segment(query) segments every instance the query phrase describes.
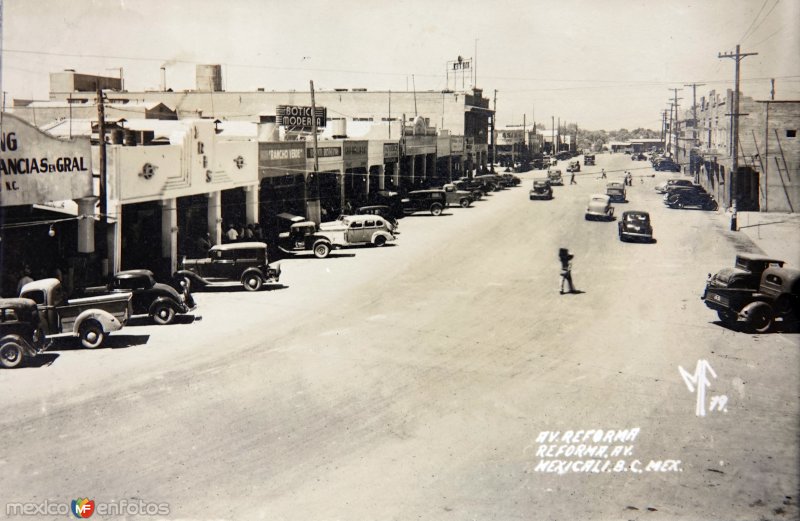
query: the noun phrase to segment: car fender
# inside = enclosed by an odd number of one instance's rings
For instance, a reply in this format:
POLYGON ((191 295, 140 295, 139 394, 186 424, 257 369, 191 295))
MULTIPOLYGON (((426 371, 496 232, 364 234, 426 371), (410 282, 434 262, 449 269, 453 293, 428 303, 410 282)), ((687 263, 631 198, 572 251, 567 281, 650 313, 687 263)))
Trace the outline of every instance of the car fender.
POLYGON ((73 334, 79 334, 82 325, 88 320, 96 320, 101 326, 104 332, 107 333, 121 329, 123 325, 119 320, 109 313, 100 309, 88 309, 79 314, 74 323, 73 330, 73 334))
POLYGON ((174 277, 179 278, 185 277, 189 279, 192 284, 196 283, 200 286, 204 286, 209 284, 209 281, 192 271, 183 269, 175 272, 174 277))
POLYGON ((252 267, 245 270, 242 274, 240 278, 240 282, 244 283, 244 281, 249 275, 256 274, 263 282, 267 281, 265 275, 261 269, 254 267, 252 267))
POLYGON ((8 342, 12 342, 17 344, 21 346, 24 351, 23 355, 27 357, 32 357, 36 355, 37 351, 35 347, 25 338, 17 334, 8 334, 0 338, 0 347, 8 342))
POLYGON ((388 233, 384 231, 380 231, 373 233, 373 234, 370 242, 374 244, 376 240, 376 238, 380 236, 384 237, 387 241, 391 241, 395 240, 395 238, 393 234, 388 233))
POLYGON ((186 307, 184 303, 178 302, 171 298, 162 296, 155 299, 150 305, 148 309, 148 314, 153 315, 155 310, 156 306, 162 303, 166 303, 173 307, 174 311, 181 313, 186 311, 186 307))

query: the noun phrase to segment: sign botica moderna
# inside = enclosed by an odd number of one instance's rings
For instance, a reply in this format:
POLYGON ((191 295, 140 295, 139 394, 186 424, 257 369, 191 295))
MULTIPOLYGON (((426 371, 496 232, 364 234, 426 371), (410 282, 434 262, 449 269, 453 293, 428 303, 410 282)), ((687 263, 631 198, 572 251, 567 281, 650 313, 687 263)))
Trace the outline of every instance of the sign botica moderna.
POLYGON ((76 138, 65 140, 52 137, 13 115, 3 113, 0 134, 0 206, 4 207, 21 205, 44 204, 49 202, 83 198, 92 195, 91 144, 89 138, 76 138))

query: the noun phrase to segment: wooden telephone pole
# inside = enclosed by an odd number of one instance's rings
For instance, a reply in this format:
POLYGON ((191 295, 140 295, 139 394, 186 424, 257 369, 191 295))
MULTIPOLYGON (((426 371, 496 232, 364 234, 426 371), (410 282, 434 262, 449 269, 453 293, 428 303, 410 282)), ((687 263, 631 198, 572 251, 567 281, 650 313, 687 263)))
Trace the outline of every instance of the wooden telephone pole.
POLYGON ((737 45, 735 53, 718 53, 718 58, 731 58, 735 60, 735 79, 734 102, 734 109, 731 115, 733 118, 733 133, 732 162, 730 186, 730 197, 732 201, 732 214, 730 227, 731 231, 737 231, 737 224, 738 196, 737 192, 738 168, 739 116, 740 63, 745 57, 759 54, 757 53, 740 53, 740 45, 737 45))

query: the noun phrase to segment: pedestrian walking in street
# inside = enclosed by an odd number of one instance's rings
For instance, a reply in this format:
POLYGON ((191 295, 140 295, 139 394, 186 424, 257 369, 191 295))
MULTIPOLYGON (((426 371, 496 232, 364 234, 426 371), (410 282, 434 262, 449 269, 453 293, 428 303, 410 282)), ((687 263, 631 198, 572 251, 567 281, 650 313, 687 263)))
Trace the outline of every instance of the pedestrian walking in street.
POLYGON ((564 294, 565 282, 569 288, 569 293, 575 293, 575 289, 573 285, 571 274, 572 260, 575 257, 565 248, 559 248, 559 259, 561 263, 561 277, 560 294, 564 294))
POLYGON ((607 177, 604 167, 601 172, 601 179, 607 179, 607 177))
POLYGON ((575 180, 575 171, 571 172, 570 181, 570 185, 577 184, 575 180))

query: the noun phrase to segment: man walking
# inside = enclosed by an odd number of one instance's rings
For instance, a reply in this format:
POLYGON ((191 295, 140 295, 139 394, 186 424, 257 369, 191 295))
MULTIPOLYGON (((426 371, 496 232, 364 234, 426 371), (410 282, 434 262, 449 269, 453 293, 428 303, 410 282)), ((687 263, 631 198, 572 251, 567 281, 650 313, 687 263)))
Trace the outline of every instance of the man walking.
POLYGON ((575 173, 573 170, 571 173, 570 181, 570 185, 577 184, 575 180, 575 173))
POLYGON ((606 179, 607 177, 604 167, 601 172, 601 179, 606 179))
POLYGON ((559 257, 561 264, 561 279, 560 294, 564 294, 565 281, 568 285, 570 294, 575 292, 571 276, 571 260, 575 257, 565 248, 559 248, 559 257))

